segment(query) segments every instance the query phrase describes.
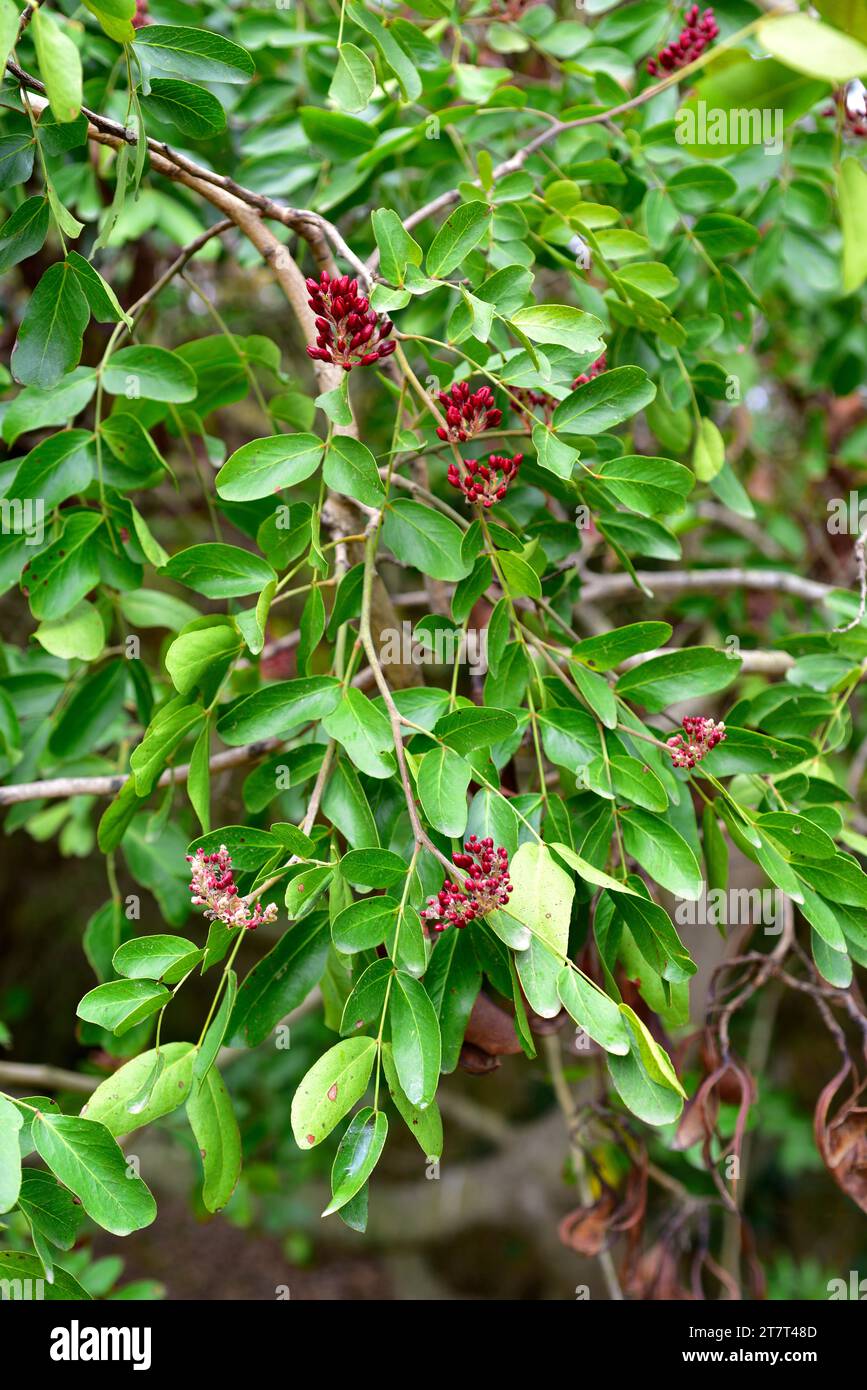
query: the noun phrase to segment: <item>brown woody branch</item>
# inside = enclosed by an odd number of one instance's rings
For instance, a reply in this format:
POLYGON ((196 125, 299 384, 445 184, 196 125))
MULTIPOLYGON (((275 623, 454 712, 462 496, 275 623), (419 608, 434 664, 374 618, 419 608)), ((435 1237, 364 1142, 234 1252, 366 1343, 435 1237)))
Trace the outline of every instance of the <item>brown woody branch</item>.
MULTIPOLYGON (((637 578, 652 594, 673 594, 695 590, 744 588, 759 591, 780 592, 812 602, 826 603, 836 587, 783 571, 745 568, 710 568, 691 571, 637 571, 637 578)), ((580 601, 595 602, 602 600, 639 596, 639 591, 629 573, 589 576, 582 587, 580 601)))

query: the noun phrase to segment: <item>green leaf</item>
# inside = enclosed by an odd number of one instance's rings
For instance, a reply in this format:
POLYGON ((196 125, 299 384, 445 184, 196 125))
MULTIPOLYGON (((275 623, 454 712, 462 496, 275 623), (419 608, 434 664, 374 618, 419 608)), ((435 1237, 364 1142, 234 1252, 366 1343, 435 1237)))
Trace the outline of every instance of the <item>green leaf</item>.
POLYGON ((66 372, 77 366, 81 355, 83 334, 90 317, 90 307, 75 272, 66 260, 54 264, 43 274, 30 299, 21 322, 11 360, 11 370, 16 380, 22 384, 38 386, 47 390, 54 386, 66 372))
POLYGON ((200 952, 194 942, 183 937, 172 935, 153 935, 132 939, 122 944, 114 954, 113 965, 117 973, 129 979, 160 980, 171 974, 170 984, 180 977, 173 968, 200 952))
POLYGON ((441 1042, 438 1019, 433 1005, 423 985, 411 976, 398 971, 394 974, 389 1001, 389 1017, 391 1026, 393 1057, 400 1084, 410 1102, 424 1109, 435 1097, 441 1065, 441 1042))
POLYGON ((332 940, 339 951, 349 954, 374 948, 383 942, 399 908, 398 901, 385 894, 354 902, 339 913, 332 923, 332 940))
POLYGON ((491 210, 487 203, 481 200, 458 205, 441 226, 428 250, 426 258, 426 268, 429 275, 439 278, 444 278, 458 268, 487 232, 491 217, 491 210))
POLYGON ((571 847, 560 842, 553 842, 550 847, 574 869, 582 879, 595 886, 622 893, 634 894, 636 890, 600 870, 576 853, 571 847))
POLYGON ((296 921, 307 915, 329 886, 334 876, 334 870, 326 865, 308 868, 292 877, 287 885, 285 895, 285 904, 287 915, 290 921, 296 921))
POLYGON ((348 435, 337 435, 332 438, 325 456, 323 476, 328 487, 367 506, 376 508, 381 507, 385 500, 385 490, 379 475, 374 457, 364 444, 348 435))
POLYGON ((656 882, 678 896, 695 901, 701 898, 703 883, 698 864, 691 848, 673 827, 659 817, 641 809, 635 808, 623 812, 620 818, 625 848, 646 870, 656 882))
POLYGON ((93 316, 99 323, 118 323, 122 321, 132 327, 132 321, 122 308, 112 288, 91 263, 76 251, 70 250, 67 257, 67 263, 74 270, 81 288, 87 299, 93 316))
MULTIPOLYGON (((694 476, 691 471, 669 459, 631 455, 599 461, 588 474, 610 491, 620 503, 641 515, 650 516, 680 510, 694 483, 694 476)), ((604 379, 597 376, 596 381, 604 379)))
POLYGON ((150 24, 135 31, 135 46, 138 57, 150 68, 193 81, 246 84, 255 73, 254 61, 243 48, 221 35, 202 29, 170 25, 150 24))
POLYGON ((425 977, 425 987, 436 1012, 442 1040, 442 1071, 449 1074, 456 1068, 468 1021, 481 985, 481 975, 470 935, 467 930, 453 930, 444 932, 437 940, 425 977))
POLYGON ((631 1052, 626 1056, 622 1057, 609 1054, 607 1058, 608 1069, 615 1088, 626 1108, 647 1124, 659 1126, 673 1123, 679 1116, 683 1107, 682 1097, 676 1091, 653 1080, 644 1066, 636 1043, 633 1039, 631 1052))
POLYGON ((340 682, 331 677, 317 676, 279 682, 265 687, 235 702, 218 720, 217 730, 222 740, 231 746, 238 746, 248 742, 288 733, 306 722, 323 719, 335 709, 342 695, 340 682))
POLYGON ((449 836, 462 836, 467 823, 466 793, 472 774, 470 766, 458 754, 447 748, 436 748, 424 754, 419 765, 417 781, 418 794, 426 817, 434 828, 449 836))
POLYGON ((157 716, 147 731, 143 740, 133 751, 130 757, 130 766, 134 779, 136 792, 140 797, 149 795, 167 761, 202 719, 202 708, 197 705, 183 705, 165 714, 157 716))
POLYGON ((751 224, 730 214, 722 213, 707 213, 696 219, 693 230, 709 255, 716 259, 752 248, 759 240, 758 230, 751 224))
POLYGON ((551 304, 542 304, 520 309, 512 314, 510 322, 522 335, 536 343, 562 346, 576 354, 595 353, 599 355, 605 350, 605 344, 602 338, 603 325, 599 319, 590 314, 571 306, 551 304))
POLYGON ((652 1080, 677 1092, 685 1099, 686 1095, 668 1056, 662 1047, 656 1042, 643 1022, 628 1005, 621 1003, 619 1007, 621 1013, 626 1019, 635 1039, 645 1070, 652 1080))
POLYGON ((210 598, 229 598, 260 592, 263 587, 277 578, 274 570, 264 559, 236 546, 214 542, 194 545, 174 555, 160 572, 210 598))
POLYGON ((118 43, 129 43, 134 39, 136 31, 131 22, 136 10, 135 0, 84 0, 86 7, 95 15, 105 32, 118 43))
MULTIPOLYGON (((0 274, 4 274, 15 265, 37 252, 44 243, 50 223, 50 211, 47 199, 36 194, 21 203, 0 227, 0 274)), ((29 176, 33 153, 33 141, 20 147, 22 154, 20 162, 24 180, 29 176)), ((3 179, 3 141, 0 139, 0 183, 3 179)), ((2 33, 0 33, 0 48, 2 48, 2 33)), ((0 16, 5 10, 0 5, 0 16)), ((7 422, 4 417, 4 431, 7 422)))
POLYGON ((389 958, 376 959, 364 970, 346 1001, 342 1013, 339 1032, 343 1036, 352 1035, 370 1027, 378 1027, 381 1018, 393 966, 389 958))
MULTIPOLYGON (((13 445, 20 435, 43 426, 64 425, 72 421, 87 405, 95 392, 97 379, 95 371, 89 368, 78 368, 64 377, 52 390, 44 391, 37 387, 26 387, 10 402, 3 418, 3 439, 13 445)), ((64 435, 55 435, 36 447, 41 450, 50 444, 63 451, 64 435)), ((88 430, 74 432, 90 441, 93 437, 88 430)))
POLYGON ((612 669, 630 657, 646 651, 650 651, 664 645, 672 635, 672 626, 663 622, 638 622, 596 636, 584 639, 573 647, 572 656, 596 670, 603 671, 612 669))
POLYGON ((57 1116, 41 1113, 33 1125, 33 1137, 40 1156, 58 1179, 78 1197, 86 1213, 99 1225, 113 1234, 122 1236, 148 1226, 156 1217, 156 1204, 145 1183, 130 1170, 126 1158, 107 1128, 94 1120, 63 1115, 57 1116))
POLYGON ((224 673, 235 658, 240 654, 243 644, 241 637, 233 623, 219 622, 207 627, 202 627, 183 633, 172 642, 165 654, 165 666, 178 693, 182 695, 188 694, 203 683, 207 675, 215 669, 220 674, 224 673))
POLYGON ((237 976, 234 970, 227 969, 225 976, 226 984, 218 1009, 206 1031, 204 1038, 198 1050, 194 1067, 194 1079, 196 1088, 201 1088, 216 1060, 224 1041, 231 1016, 233 1012, 238 992, 237 976))
POLYGON ((408 865, 400 856, 391 851, 382 849, 361 849, 349 851, 340 861, 340 873, 352 884, 369 888, 382 888, 389 887, 401 881, 408 871, 408 865))
POLYGON ((555 1018, 561 1011, 561 1003, 557 989, 557 978, 563 963, 563 957, 559 954, 554 954, 544 942, 534 936, 526 950, 516 953, 514 960, 523 993, 531 1009, 542 1018, 555 1018))
POLYGON ((838 174, 838 197, 843 237, 843 291, 849 295, 859 289, 867 276, 867 239, 863 235, 863 228, 867 222, 867 172, 858 160, 850 157, 843 160, 838 174))
POLYGON ((115 981, 97 986, 83 997, 76 1010, 78 1017, 121 1035, 135 1025, 151 1015, 170 999, 169 991, 155 982, 145 979, 115 981))
POLYGON ((183 1104, 192 1086, 196 1049, 190 1042, 169 1042, 143 1053, 127 1062, 98 1085, 82 1109, 82 1118, 99 1122, 115 1137, 121 1137, 173 1111, 183 1104))
POLYGON ((557 978, 557 986, 560 1000, 572 1019, 600 1046, 609 1053, 626 1056, 630 1049, 630 1037, 617 1004, 612 999, 578 971, 567 965, 562 967, 557 978))
MULTIPOLYGON (((59 432, 40 442, 21 462, 10 487, 10 496, 24 500, 41 501, 47 511, 70 497, 85 490, 90 482, 94 472, 95 454, 92 444, 93 437, 89 431, 72 429, 59 432)), ((21 392, 21 398, 29 393, 21 392)))
POLYGON ((668 797, 662 784, 650 767, 635 758, 623 755, 610 757, 607 763, 602 759, 595 760, 585 771, 586 784, 600 795, 607 796, 613 795, 621 800, 654 812, 664 812, 668 805, 668 797))
POLYGON ((421 266, 422 249, 405 229, 399 215, 391 209, 377 209, 370 215, 377 246, 380 252, 380 271, 385 280, 399 286, 403 285, 407 265, 421 266))
POLYGON ((614 901, 615 910, 627 925, 639 951, 654 973, 675 984, 685 983, 696 971, 695 965, 679 938, 673 923, 664 908, 647 896, 646 887, 638 875, 633 875, 631 885, 637 890, 629 895, 619 894, 614 901))
POLYGON ((335 763, 322 800, 322 808, 326 816, 346 839, 352 848, 379 847, 380 841, 376 820, 358 775, 350 763, 340 756, 335 763))
POLYGON ((68 35, 44 9, 38 8, 33 11, 31 26, 35 44, 38 65, 52 112, 57 121, 64 123, 74 121, 80 112, 82 101, 82 67, 78 49, 68 35))
POLYGON ((17 1204, 21 1185, 21 1150, 19 1142, 19 1134, 23 1125, 23 1118, 19 1109, 4 1097, 0 1095, 0 1214, 7 1212, 17 1204))
POLYGON ((738 773, 756 773, 779 774, 797 766, 803 759, 803 750, 794 745, 751 730, 739 728, 726 724, 726 739, 716 747, 702 760, 701 769, 718 777, 734 775, 738 773))
POLYGON ((382 1065, 391 1099, 428 1160, 437 1159, 442 1155, 443 1141, 442 1120, 435 1100, 423 1108, 411 1103, 400 1082, 395 1064, 392 1045, 384 1042, 382 1049, 382 1065))
POLYGON ((464 706, 442 717, 434 727, 434 735, 456 752, 463 755, 499 742, 511 736, 517 727, 515 716, 507 711, 488 707, 464 706))
POLYGON ((340 1142, 332 1169, 331 1180, 332 1200, 322 1213, 323 1217, 335 1213, 347 1204, 368 1180, 379 1159, 387 1136, 388 1126, 387 1118, 383 1112, 375 1112, 368 1107, 358 1112, 352 1119, 340 1142))
POLYGON ((832 859, 823 859, 819 861, 792 862, 800 877, 832 902, 854 907, 867 907, 867 876, 855 860, 846 855, 838 854, 832 859))
POLYGON ((59 1184, 53 1175, 38 1169, 28 1167, 23 1171, 19 1204, 34 1233, 43 1236, 44 1240, 64 1250, 70 1250, 75 1242, 83 1217, 82 1211, 70 1192, 59 1184))
POLYGON ((835 857, 837 853, 833 838, 806 816, 788 812, 769 812, 758 817, 756 824, 760 832, 769 834, 787 854, 804 858, 824 860, 835 857))
POLYGON ((223 106, 213 94, 200 86, 180 80, 153 78, 150 84, 150 91, 141 98, 145 113, 153 116, 156 120, 174 125, 183 134, 194 139, 206 139, 226 128, 226 115, 223 106))
POLYGON ((680 701, 702 697, 727 688, 737 677, 741 664, 740 659, 709 647, 695 647, 651 658, 633 667, 620 676, 617 683, 617 694, 639 704, 651 711, 656 712, 680 701))
POLYGON ((291 487, 309 477, 316 471, 322 455, 323 443, 317 436, 309 434, 274 436, 251 441, 235 451, 219 471, 216 478, 216 487, 220 496, 231 501, 246 501, 271 496, 280 489, 291 487))
POLYGON ((81 601, 61 618, 41 622, 33 634, 42 647, 53 656, 66 660, 73 659, 92 662, 100 655, 105 644, 105 630, 102 617, 98 609, 86 601, 81 601))
POLYGON ((543 942, 562 961, 567 951, 572 899, 574 895, 574 885, 570 876, 559 866, 546 846, 528 841, 520 846, 510 862, 509 873, 513 889, 508 905, 508 914, 529 929, 535 939, 543 942))
POLYGON ((568 708, 549 707, 539 715, 544 751, 551 761, 576 773, 602 754, 602 747, 598 727, 594 719, 584 710, 568 708))
POLYGON ((367 55, 354 44, 344 43, 338 47, 338 62, 329 89, 329 96, 341 108, 350 112, 361 112, 370 102, 376 83, 375 69, 367 55))
POLYGON ((0 0, 0 71, 5 71, 6 63, 17 40, 21 14, 12 0, 0 0))
POLYGON ((696 477, 701 481, 708 482, 720 472, 725 464, 725 447, 723 438, 716 424, 707 417, 702 417, 696 436, 692 464, 696 477))
POLYGON ((301 1149, 311 1148, 323 1140, 363 1095, 369 1082, 377 1049, 373 1038, 353 1037, 339 1042, 314 1063, 301 1081, 293 1099, 291 1109, 291 1125, 296 1142, 301 1149))
POLYGON ((527 597, 538 599, 542 597, 541 581, 532 566, 520 556, 509 552, 502 552, 498 557, 498 563, 502 576, 504 589, 512 598, 527 597))
POLYGON ((656 387, 641 368, 626 366, 605 371, 576 389, 555 409, 553 420, 554 428, 584 435, 594 435, 606 432, 634 415, 653 401, 656 395, 656 387))
POLYGON ((422 92, 422 85, 417 70, 404 49, 394 36, 392 31, 384 26, 378 18, 360 4, 348 3, 346 7, 347 17, 356 25, 370 35, 382 58, 397 78, 404 100, 410 102, 417 101, 422 92))
POLYGON ((148 345, 124 348, 112 354, 103 372, 103 384, 106 391, 115 396, 124 396, 132 401, 141 398, 149 400, 182 403, 194 400, 198 389, 196 374, 186 361, 177 354, 161 347, 148 345))
POLYGON ((318 982, 324 970, 329 948, 328 922, 318 913, 290 927, 271 950, 252 969, 241 984, 228 1028, 229 1044, 255 1047, 262 1043, 281 1020, 299 1006, 318 982))
POLYGON ((768 53, 796 71, 837 84, 867 74, 867 47, 854 38, 803 14, 789 14, 763 20, 758 27, 758 40, 768 53))
POLYGON ((594 711, 606 727, 612 729, 616 728, 619 716, 617 702, 613 691, 606 678, 579 661, 570 662, 570 670, 575 684, 594 711))
POLYGON ((43 1261, 35 1255, 12 1251, 0 1251, 0 1281, 8 1284, 10 1299, 16 1299, 16 1289, 22 1289, 21 1299, 29 1301, 34 1297, 34 1290, 39 1289, 41 1297, 49 1301, 91 1301, 91 1296, 76 1278, 60 1267, 55 1268, 53 1282, 46 1281, 43 1261))
POLYGON ((393 736, 390 723, 385 713, 371 702, 363 692, 349 688, 336 708, 322 723, 325 731, 345 747, 355 765, 367 775, 376 778, 388 778, 394 774, 394 761, 389 751, 393 748, 393 736))
POLYGON ((433 578, 448 581, 457 581, 469 573, 471 566, 461 557, 462 532, 454 522, 437 511, 413 500, 400 498, 387 505, 382 536, 384 543, 402 564, 417 569, 433 578))
POLYGON ((215 1067, 210 1067, 199 1086, 195 1087, 187 1100, 186 1111, 202 1160, 204 1175, 202 1198, 205 1209, 213 1213, 223 1208, 230 1199, 241 1171, 241 1138, 231 1101, 223 1079, 215 1067))

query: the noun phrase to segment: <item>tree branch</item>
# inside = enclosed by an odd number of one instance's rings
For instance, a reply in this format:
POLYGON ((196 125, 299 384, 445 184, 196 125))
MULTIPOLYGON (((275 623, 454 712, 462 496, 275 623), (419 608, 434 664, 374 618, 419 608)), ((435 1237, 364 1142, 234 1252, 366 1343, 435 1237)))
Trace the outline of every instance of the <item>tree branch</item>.
MULTIPOLYGON (((37 799, 57 799, 79 795, 114 796, 129 778, 128 772, 105 776, 57 778, 9 785, 0 788, 0 806, 37 799)), ((216 753, 208 762, 212 772, 244 765, 279 749, 285 743, 284 739, 275 737, 216 753)), ((156 785, 160 787, 185 782, 189 776, 190 764, 185 764, 166 770, 160 777, 156 785)))
MULTIPOLYGON (((745 568, 710 568, 696 571, 637 571, 638 580, 650 591, 651 597, 657 594, 670 594, 695 590, 745 588, 760 591, 778 591, 813 602, 825 603, 836 587, 783 571, 745 568)), ((603 599, 638 597, 640 593, 629 573, 618 573, 610 575, 591 575, 581 588, 580 602, 597 602, 603 599)))

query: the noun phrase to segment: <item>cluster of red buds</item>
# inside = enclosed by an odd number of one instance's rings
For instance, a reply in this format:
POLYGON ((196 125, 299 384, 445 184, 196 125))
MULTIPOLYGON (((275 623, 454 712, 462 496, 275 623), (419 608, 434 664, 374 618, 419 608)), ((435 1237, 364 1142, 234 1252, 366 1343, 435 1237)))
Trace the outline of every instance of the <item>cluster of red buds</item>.
POLYGON ((522 388, 514 387, 511 391, 512 396, 518 404, 522 414, 522 423, 529 434, 540 415, 545 423, 550 427, 554 412, 559 402, 552 396, 547 393, 529 388, 522 388))
POLYGON ((484 432, 498 427, 503 419, 502 411, 495 407, 493 394, 488 386, 483 386, 472 393, 467 383, 454 383, 448 392, 440 391, 437 396, 445 411, 446 426, 437 427, 436 434, 443 441, 464 442, 484 432))
POLYGON ((473 834, 464 844, 464 852, 453 856, 454 865, 468 874, 462 885, 446 880, 437 896, 428 899, 428 906, 422 914, 433 933, 441 933, 450 925, 463 928, 476 918, 481 917, 507 904, 512 891, 512 885, 509 876, 509 858, 506 849, 501 846, 495 847, 491 837, 480 840, 473 834))
POLYGON ((823 115, 837 118, 838 110, 842 121, 842 130, 845 135, 860 138, 867 138, 867 89, 859 79, 855 79, 834 93, 834 104, 823 110, 823 115))
POLYGON ((309 305, 316 315, 317 345, 306 347, 311 358, 332 363, 349 372, 353 366, 372 364, 394 352, 397 343, 387 340, 393 329, 393 323, 387 318, 381 320, 376 312, 370 308, 368 299, 359 293, 358 281, 345 276, 333 278, 324 270, 319 279, 307 278, 306 285, 309 295, 309 305))
POLYGON ((148 11, 148 0, 136 0, 136 6, 134 15, 131 21, 132 25, 136 30, 151 23, 148 11))
POLYGON ((192 904, 205 908, 204 916, 210 920, 219 920, 229 927, 241 927, 252 930, 264 923, 273 922, 277 916, 277 905, 273 903, 264 908, 258 901, 252 910, 244 898, 238 896, 233 874, 232 860, 225 846, 221 846, 218 852, 207 855, 200 847, 194 856, 185 856, 192 867, 190 888, 192 904))
POLYGON ((487 464, 471 459, 464 464, 465 473, 461 473, 456 463, 450 464, 447 475, 448 482, 463 492, 469 502, 478 503, 488 509, 504 497, 511 483, 516 476, 523 460, 523 453, 508 457, 491 454, 487 464))
POLYGON ((682 69, 697 59, 720 33, 711 7, 701 13, 697 4, 692 4, 684 16, 684 27, 678 37, 647 62, 647 72, 653 76, 682 69))
POLYGON ((703 716, 687 716, 682 721, 683 735, 678 734, 668 739, 667 744, 671 754, 673 765, 677 767, 692 768, 704 758, 715 746, 726 739, 725 724, 703 716))
POLYGON ((580 386, 585 384, 594 379, 607 370, 607 358, 604 352, 588 367, 587 371, 578 375, 573 379, 572 386, 573 390, 580 386))

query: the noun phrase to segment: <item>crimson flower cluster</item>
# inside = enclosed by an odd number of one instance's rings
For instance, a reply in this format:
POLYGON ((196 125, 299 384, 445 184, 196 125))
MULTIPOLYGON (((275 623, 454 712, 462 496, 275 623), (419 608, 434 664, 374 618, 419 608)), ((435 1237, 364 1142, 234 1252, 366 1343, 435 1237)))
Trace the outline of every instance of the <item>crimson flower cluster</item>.
POLYGON ((148 0, 136 0, 136 6, 134 15, 131 21, 133 27, 137 29, 150 24, 151 22, 148 11, 148 0))
POLYGON ((313 278, 307 279, 308 301, 316 316, 317 346, 307 346, 307 353, 311 358, 332 363, 348 371, 359 365, 370 365, 394 352, 397 343, 387 340, 394 329, 390 319, 382 319, 370 307, 368 299, 359 292, 358 281, 347 276, 333 277, 323 270, 318 281, 313 278))
POLYGON ((607 370, 607 358, 604 352, 588 367, 587 371, 578 375, 573 379, 572 386, 573 390, 580 386, 589 382, 607 370))
POLYGON ((278 908, 273 903, 264 908, 258 901, 252 911, 244 898, 239 897, 234 880, 231 856, 223 844, 217 853, 207 854, 200 847, 194 856, 185 856, 192 867, 190 888, 192 904, 205 908, 204 916, 210 920, 219 920, 229 927, 243 927, 250 930, 276 919, 278 908))
POLYGON ((491 454, 487 464, 474 460, 465 461, 463 475, 455 462, 450 464, 447 475, 448 482, 463 492, 468 501, 474 503, 478 502, 487 509, 505 496, 509 486, 516 476, 523 460, 523 453, 508 457, 491 454))
POLYGON ((500 425, 503 417, 501 409, 495 407, 493 394, 488 386, 483 386, 472 393, 467 382, 454 383, 448 392, 438 391, 438 399, 445 409, 446 426, 437 427, 436 432, 442 441, 463 442, 500 425))
POLYGON ((699 57, 719 33, 713 9, 709 8, 701 13, 697 4, 692 4, 684 16, 684 27, 678 37, 647 62, 647 72, 653 76, 682 69, 699 57))
POLYGON ((673 765, 677 767, 692 768, 704 758, 715 746, 726 739, 725 724, 703 716, 687 716, 682 721, 683 734, 678 734, 668 739, 667 744, 671 754, 673 765))
POLYGON ((491 837, 480 840, 473 834, 464 844, 464 852, 453 856, 454 864, 468 874, 462 885, 446 880, 437 896, 428 899, 428 906, 422 914, 432 932, 438 934, 452 926, 463 928, 476 918, 481 917, 507 903, 513 889, 509 876, 509 858, 505 847, 495 845, 491 837))

